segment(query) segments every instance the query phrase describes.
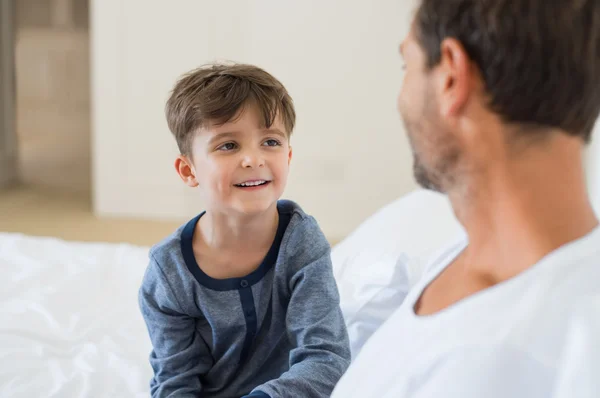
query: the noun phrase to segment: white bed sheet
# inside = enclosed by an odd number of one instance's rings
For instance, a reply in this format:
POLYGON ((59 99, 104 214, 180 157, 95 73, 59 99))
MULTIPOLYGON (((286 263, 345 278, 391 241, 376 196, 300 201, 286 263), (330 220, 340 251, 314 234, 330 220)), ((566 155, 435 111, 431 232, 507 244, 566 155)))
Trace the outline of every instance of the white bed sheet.
POLYGON ((148 383, 152 373, 147 359, 151 348, 143 320, 137 308, 137 293, 147 262, 147 249, 128 245, 71 243, 49 238, 37 238, 20 235, 0 233, 0 265, 3 275, 0 282, 0 397, 148 397, 148 383))

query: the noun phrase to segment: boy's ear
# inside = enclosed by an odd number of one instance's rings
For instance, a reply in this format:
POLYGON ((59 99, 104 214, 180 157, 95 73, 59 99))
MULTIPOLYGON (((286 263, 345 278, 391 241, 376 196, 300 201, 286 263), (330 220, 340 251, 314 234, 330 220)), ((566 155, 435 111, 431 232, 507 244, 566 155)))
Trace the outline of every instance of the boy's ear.
POLYGON ((197 180, 195 175, 195 171, 192 163, 188 157, 183 155, 179 155, 175 161, 175 167, 177 172, 186 185, 190 187, 197 187, 199 184, 197 180))
POLYGON ((290 165, 292 158, 293 150, 292 152, 292 148, 290 145, 289 149, 288 160, 288 165, 290 165))

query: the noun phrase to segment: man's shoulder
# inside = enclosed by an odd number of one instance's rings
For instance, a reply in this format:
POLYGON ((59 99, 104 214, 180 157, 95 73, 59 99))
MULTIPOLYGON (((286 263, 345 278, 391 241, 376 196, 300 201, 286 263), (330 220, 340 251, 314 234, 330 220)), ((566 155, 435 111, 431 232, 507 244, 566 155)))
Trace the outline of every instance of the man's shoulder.
POLYGON ((553 316, 557 309, 565 308, 566 315, 570 315, 572 309, 576 307, 583 297, 600 294, 600 285, 598 281, 600 277, 600 228, 582 238, 561 247, 541 261, 536 267, 540 267, 537 282, 541 285, 541 289, 546 293, 544 298, 538 297, 540 306, 547 310, 540 313, 545 316, 553 316))
POLYGON ((531 355, 543 362, 555 364, 561 355, 569 325, 573 322, 573 314, 591 297, 600 295, 600 286, 597 281, 600 280, 600 245, 597 234, 562 248, 527 272, 531 272, 530 285, 519 292, 514 302, 517 307, 514 312, 522 314, 520 318, 513 319, 514 324, 512 328, 511 340, 521 347, 525 347, 531 355))

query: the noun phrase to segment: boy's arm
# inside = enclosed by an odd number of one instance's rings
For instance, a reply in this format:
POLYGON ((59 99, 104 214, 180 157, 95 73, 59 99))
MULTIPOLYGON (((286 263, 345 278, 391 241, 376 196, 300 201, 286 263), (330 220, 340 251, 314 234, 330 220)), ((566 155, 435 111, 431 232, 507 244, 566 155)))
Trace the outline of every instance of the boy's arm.
POLYGON ((181 312, 181 308, 173 292, 165 275, 155 259, 152 257, 139 292, 139 305, 149 333, 153 348, 150 357, 150 362, 155 374, 150 384, 152 397, 197 397, 202 391, 200 376, 209 370, 211 365, 207 346, 195 329, 195 320, 181 312))
MULTIPOLYGON (((256 388, 254 394, 261 392, 272 398, 295 396, 306 398, 313 398, 329 397, 337 383, 350 364, 349 339, 339 303, 339 295, 332 268, 329 245, 313 218, 309 217, 302 221, 307 227, 301 229, 302 233, 292 236, 287 246, 294 247, 296 252, 291 259, 294 264, 289 265, 296 270, 289 281, 291 296, 287 311, 286 321, 289 338, 296 347, 290 352, 290 369, 277 379, 268 382, 256 388)), ((250 397, 264 397, 265 395, 250 395, 250 397)))

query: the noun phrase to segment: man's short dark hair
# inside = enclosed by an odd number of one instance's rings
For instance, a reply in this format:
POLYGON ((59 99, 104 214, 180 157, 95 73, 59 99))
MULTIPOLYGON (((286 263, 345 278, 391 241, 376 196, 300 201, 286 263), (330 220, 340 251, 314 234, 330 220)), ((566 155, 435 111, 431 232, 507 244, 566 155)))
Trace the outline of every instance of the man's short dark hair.
POLYGON ((440 60, 440 44, 446 38, 454 38, 461 42, 472 61, 478 66, 489 95, 489 107, 498 114, 508 123, 530 126, 534 129, 557 128, 588 141, 600 110, 600 0, 422 0, 415 19, 415 36, 426 53, 428 68, 434 67, 440 60))

